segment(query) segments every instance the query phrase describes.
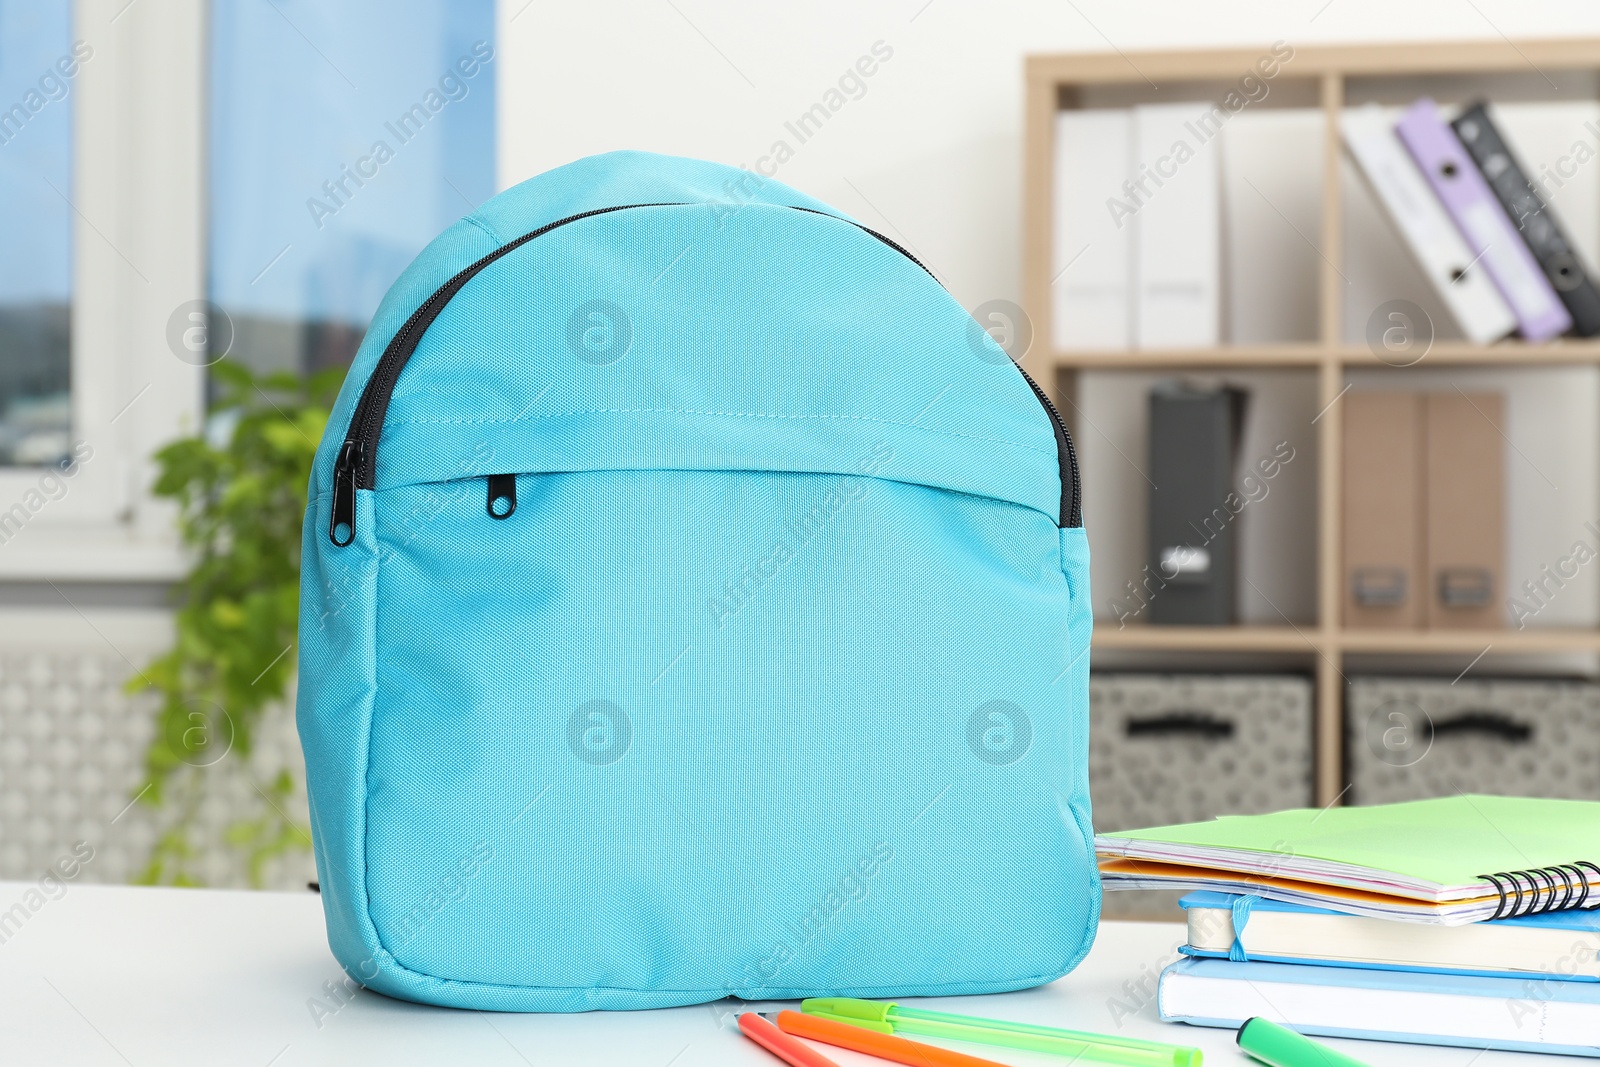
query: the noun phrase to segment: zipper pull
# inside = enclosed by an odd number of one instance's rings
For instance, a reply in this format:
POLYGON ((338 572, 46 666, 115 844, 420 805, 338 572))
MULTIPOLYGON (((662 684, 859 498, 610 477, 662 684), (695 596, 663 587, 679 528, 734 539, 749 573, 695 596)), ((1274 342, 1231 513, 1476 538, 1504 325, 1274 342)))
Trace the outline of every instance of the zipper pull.
POLYGON ((333 507, 329 533, 330 540, 335 546, 344 547, 352 543, 355 537, 355 518, 356 512, 355 489, 355 470, 361 455, 360 447, 356 441, 348 440, 342 446, 334 473, 333 507))
POLYGON ((487 512, 492 519, 500 520, 509 519, 517 507, 516 484, 516 474, 493 474, 487 477, 487 512))

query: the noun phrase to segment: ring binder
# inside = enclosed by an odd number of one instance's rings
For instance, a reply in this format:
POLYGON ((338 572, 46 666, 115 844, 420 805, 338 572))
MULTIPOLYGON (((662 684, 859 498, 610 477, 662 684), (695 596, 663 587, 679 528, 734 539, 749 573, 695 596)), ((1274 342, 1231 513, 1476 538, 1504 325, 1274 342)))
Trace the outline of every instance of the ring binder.
MULTIPOLYGON (((1587 861, 1576 861, 1570 864, 1478 875, 1493 886, 1499 898, 1496 910, 1487 921, 1586 907, 1590 894, 1589 877, 1582 868, 1587 868, 1600 877, 1600 865, 1587 861), (1542 904, 1538 898, 1543 890, 1548 890, 1549 896, 1542 904), (1520 911, 1525 893, 1529 899, 1527 908, 1520 911), (1563 890, 1559 904, 1556 899, 1557 889, 1563 890), (1528 887, 1524 888, 1517 879, 1525 879, 1528 887), (1509 896, 1502 879, 1511 887, 1509 896)), ((1600 907, 1599 899, 1594 907, 1600 907)))

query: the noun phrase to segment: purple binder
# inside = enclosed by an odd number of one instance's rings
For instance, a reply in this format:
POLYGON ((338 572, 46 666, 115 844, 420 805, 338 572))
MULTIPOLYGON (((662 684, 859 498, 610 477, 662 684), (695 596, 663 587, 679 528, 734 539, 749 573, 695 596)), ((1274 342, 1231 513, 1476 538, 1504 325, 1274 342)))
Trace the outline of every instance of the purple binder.
POLYGON ((1540 342, 1565 332, 1572 326, 1570 315, 1463 145, 1429 98, 1422 98, 1405 111, 1396 125, 1396 133, 1415 160, 1469 246, 1514 312, 1522 338, 1540 342))

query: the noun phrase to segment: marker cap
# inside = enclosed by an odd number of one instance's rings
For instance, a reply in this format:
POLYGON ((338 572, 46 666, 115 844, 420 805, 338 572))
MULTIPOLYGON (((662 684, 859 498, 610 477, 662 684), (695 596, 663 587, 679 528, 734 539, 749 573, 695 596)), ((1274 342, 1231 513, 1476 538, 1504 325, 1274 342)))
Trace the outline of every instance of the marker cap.
POLYGON ((1237 1044, 1250 1056, 1272 1067, 1370 1067, 1364 1063, 1287 1028, 1260 1017, 1251 1017, 1238 1029, 1237 1044))
POLYGON ((810 998, 802 1002, 801 1011, 807 1014, 831 1018, 882 1033, 893 1033, 895 1028, 889 1021, 889 1012, 897 1006, 892 1002, 877 1002, 853 998, 836 997, 832 998, 810 998))

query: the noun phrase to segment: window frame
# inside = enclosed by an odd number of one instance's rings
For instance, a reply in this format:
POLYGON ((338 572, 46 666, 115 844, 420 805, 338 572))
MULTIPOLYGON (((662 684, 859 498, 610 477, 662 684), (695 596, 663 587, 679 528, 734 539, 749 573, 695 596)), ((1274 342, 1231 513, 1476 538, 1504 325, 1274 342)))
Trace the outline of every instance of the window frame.
MULTIPOLYGON (((167 342, 168 320, 179 306, 205 298, 205 0, 164 0, 159 4, 119 0, 73 0, 73 38, 93 48, 73 82, 71 373, 73 440, 92 448, 57 498, 47 500, 0 547, 0 581, 158 581, 179 578, 187 567, 176 537, 173 506, 150 493, 155 471, 152 456, 163 444, 200 426, 204 411, 204 368, 178 358, 167 342)), ((0 467, 0 514, 37 493, 50 468, 0 467)))

